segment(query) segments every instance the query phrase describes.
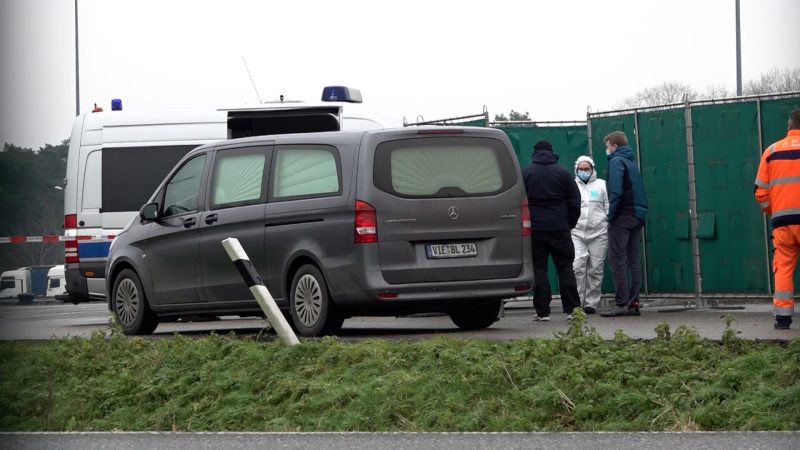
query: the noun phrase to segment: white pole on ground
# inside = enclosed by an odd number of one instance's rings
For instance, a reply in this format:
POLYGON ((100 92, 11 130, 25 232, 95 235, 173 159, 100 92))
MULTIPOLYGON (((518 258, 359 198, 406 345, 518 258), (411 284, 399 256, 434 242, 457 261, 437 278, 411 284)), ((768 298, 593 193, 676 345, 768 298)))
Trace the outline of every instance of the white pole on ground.
POLYGON ((283 315, 255 269, 237 238, 227 238, 221 242, 228 255, 242 276, 249 289, 266 315, 269 322, 275 329, 283 343, 290 346, 300 344, 298 339, 283 315))

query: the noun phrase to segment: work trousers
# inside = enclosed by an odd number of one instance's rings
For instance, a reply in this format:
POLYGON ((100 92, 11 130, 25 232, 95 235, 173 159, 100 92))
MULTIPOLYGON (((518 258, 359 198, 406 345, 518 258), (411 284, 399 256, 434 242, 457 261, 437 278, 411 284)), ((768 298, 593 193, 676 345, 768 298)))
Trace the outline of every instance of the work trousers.
POLYGON ((563 312, 569 314, 575 308, 580 306, 580 301, 577 290, 575 275, 573 271, 573 263, 575 255, 570 231, 532 231, 532 248, 534 279, 534 294, 533 303, 538 316, 545 317, 550 315, 550 303, 552 299, 552 293, 548 277, 548 258, 552 257, 558 277, 558 286, 562 304, 563 312))
POLYGON ((773 297, 774 315, 792 317, 794 310, 793 274, 797 263, 798 253, 800 253, 800 225, 786 225, 773 229, 773 243, 774 247, 773 266, 775 285, 773 297))
POLYGON ((576 279, 578 295, 584 307, 599 309, 601 298, 601 288, 603 277, 603 272, 608 246, 608 234, 601 234, 590 239, 579 237, 573 235, 572 239, 575 251, 575 257, 573 265, 573 269, 576 279))
POLYGON ((612 270, 612 274, 615 290, 615 306, 626 306, 631 302, 639 299, 641 284, 640 241, 643 224, 634 216, 623 215, 616 218, 609 225, 608 235, 609 249, 609 260, 612 270))

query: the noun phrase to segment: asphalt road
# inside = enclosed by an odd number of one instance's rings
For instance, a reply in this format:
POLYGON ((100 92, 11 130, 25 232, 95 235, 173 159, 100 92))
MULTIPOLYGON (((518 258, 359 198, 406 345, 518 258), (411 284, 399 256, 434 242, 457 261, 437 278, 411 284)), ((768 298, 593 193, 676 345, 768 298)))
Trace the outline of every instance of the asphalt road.
MULTIPOLYGON (((719 340, 726 327, 724 317, 731 314, 735 319, 732 326, 742 338, 764 340, 789 340, 800 337, 800 319, 796 320, 791 330, 774 330, 772 323, 771 305, 765 303, 745 304, 741 310, 685 309, 681 307, 654 306, 656 302, 642 309, 642 316, 636 317, 604 318, 597 315, 588 316, 587 325, 595 328, 604 339, 612 339, 618 329, 633 338, 650 339, 656 336, 655 327, 665 320, 673 331, 680 325, 694 326, 702 337, 719 340)), ((407 339, 422 339, 437 336, 507 340, 534 337, 552 337, 554 332, 566 330, 568 323, 565 316, 554 311, 551 322, 533 322, 534 312, 527 301, 510 302, 501 319, 488 329, 477 331, 461 331, 446 316, 389 318, 359 317, 346 320, 339 336, 342 340, 358 340, 368 338, 407 339)), ((30 305, 0 304, 0 340, 41 339, 71 336, 89 336, 94 330, 108 330, 110 315, 104 302, 93 302, 79 305, 43 302, 30 305)), ((220 320, 201 322, 173 322, 160 324, 154 333, 154 337, 169 337, 177 333, 190 336, 201 336, 211 333, 226 334, 232 331, 239 335, 272 336, 270 332, 265 332, 265 320, 251 318, 225 317, 220 320)))
POLYGON ((706 449, 712 450, 747 449, 795 450, 800 448, 800 432, 740 432, 652 433, 648 432, 628 433, 563 432, 559 433, 156 433, 143 432, 139 433, 40 433, 0 434, 0 449, 38 449, 49 448, 85 450, 94 449, 136 450, 152 448, 181 450, 189 448, 199 450, 224 448, 229 450, 248 449, 330 449, 334 450, 379 449, 428 449, 451 450, 478 449, 545 449, 556 448, 579 449, 706 449))

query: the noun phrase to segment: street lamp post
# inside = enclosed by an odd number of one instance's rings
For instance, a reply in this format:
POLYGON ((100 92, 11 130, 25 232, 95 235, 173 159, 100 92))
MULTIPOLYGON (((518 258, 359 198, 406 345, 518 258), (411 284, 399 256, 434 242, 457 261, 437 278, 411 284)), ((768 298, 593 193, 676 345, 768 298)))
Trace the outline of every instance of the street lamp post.
POLYGON ((80 94, 79 71, 79 55, 78 48, 79 50, 78 39, 78 0, 75 0, 75 14, 74 12, 75 20, 75 45, 76 87, 76 116, 80 116, 80 94))
POLYGON ((742 84, 741 51, 741 44, 740 21, 740 0, 735 0, 735 8, 736 30, 736 53, 737 75, 737 96, 742 96, 742 84))

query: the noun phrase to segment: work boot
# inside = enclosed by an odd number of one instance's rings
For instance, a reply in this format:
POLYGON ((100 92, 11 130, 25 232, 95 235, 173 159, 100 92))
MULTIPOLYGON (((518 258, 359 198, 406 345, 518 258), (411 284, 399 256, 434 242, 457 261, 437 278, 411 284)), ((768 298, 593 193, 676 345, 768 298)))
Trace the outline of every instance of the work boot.
POLYGON ((640 303, 638 299, 631 301, 628 305, 628 310, 629 314, 627 315, 636 316, 640 316, 641 314, 639 309, 640 305, 640 303))
POLYGON ((602 312, 599 314, 603 317, 611 317, 628 316, 630 313, 627 305, 615 305, 610 309, 602 312))
POLYGON ((776 316, 775 319, 774 325, 775 329, 790 329, 790 326, 792 322, 792 318, 787 316, 776 316))

